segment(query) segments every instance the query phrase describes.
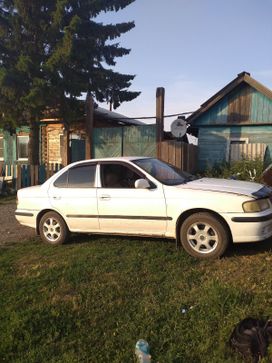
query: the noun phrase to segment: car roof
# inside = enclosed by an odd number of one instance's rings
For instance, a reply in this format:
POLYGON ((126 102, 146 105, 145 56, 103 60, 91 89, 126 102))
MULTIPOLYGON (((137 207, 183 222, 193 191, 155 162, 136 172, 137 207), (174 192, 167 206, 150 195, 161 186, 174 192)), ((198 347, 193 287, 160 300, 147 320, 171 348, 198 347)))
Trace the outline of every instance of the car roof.
POLYGON ((107 158, 91 159, 83 160, 74 162, 67 165, 61 169, 50 178, 45 181, 41 186, 45 188, 47 185, 51 183, 51 179, 53 178, 53 180, 57 179, 58 176, 67 170, 70 169, 71 166, 74 166, 86 163, 95 162, 112 161, 125 161, 130 162, 135 160, 144 159, 150 159, 150 157, 141 156, 137 157, 135 156, 131 156, 129 157, 113 157, 107 158))
POLYGON ((133 156, 124 156, 122 157, 112 157, 106 158, 90 159, 79 161, 69 164, 70 165, 75 164, 79 164, 84 163, 93 162, 114 161, 132 161, 140 159, 147 159, 151 157, 141 156, 137 156, 139 157, 133 156))

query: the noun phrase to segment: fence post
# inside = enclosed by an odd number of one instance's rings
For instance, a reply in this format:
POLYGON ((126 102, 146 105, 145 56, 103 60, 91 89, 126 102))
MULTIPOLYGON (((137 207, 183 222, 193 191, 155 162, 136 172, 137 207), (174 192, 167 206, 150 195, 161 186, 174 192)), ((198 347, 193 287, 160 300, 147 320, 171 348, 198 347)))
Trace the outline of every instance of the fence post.
POLYGON ((21 188, 22 184, 22 180, 21 165, 16 165, 16 190, 22 189, 21 188))
POLYGON ((164 128, 164 106, 165 90, 163 87, 159 87, 156 91, 156 133, 157 153, 157 158, 161 159, 161 144, 163 140, 164 128))
POLYGON ((40 166, 36 165, 34 167, 34 185, 38 185, 39 183, 39 172, 38 174, 39 167, 40 166))
POLYGON ((30 186, 34 186, 35 185, 34 182, 35 184, 34 175, 34 165, 31 165, 29 166, 30 170, 30 186))
POLYGON ((86 100, 86 132, 85 151, 85 159, 91 159, 92 157, 92 144, 94 117, 94 101, 91 95, 92 94, 88 94, 86 100))

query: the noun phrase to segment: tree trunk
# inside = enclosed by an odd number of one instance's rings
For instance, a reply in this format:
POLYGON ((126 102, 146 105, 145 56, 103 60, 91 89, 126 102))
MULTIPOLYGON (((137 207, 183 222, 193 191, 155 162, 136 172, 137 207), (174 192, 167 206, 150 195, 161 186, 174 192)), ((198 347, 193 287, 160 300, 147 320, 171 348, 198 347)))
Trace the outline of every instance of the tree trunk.
POLYGON ((29 164, 32 165, 38 165, 39 163, 39 124, 37 120, 33 120, 33 118, 30 123, 30 127, 29 144, 29 164))

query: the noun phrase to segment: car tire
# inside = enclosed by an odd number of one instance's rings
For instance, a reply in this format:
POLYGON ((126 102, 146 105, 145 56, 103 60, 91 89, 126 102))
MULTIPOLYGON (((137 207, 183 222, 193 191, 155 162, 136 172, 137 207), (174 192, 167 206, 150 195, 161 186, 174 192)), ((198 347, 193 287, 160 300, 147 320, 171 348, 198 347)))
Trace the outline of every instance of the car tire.
POLYGON ((66 241, 69 234, 69 231, 65 222, 61 216, 58 213, 54 212, 46 212, 42 217, 39 224, 39 232, 41 237, 44 242, 53 245, 58 245, 62 244, 66 241))
POLYGON ((230 240, 229 232, 224 223, 210 213, 202 212, 190 215, 182 224, 180 230, 180 238, 181 244, 187 253, 194 257, 205 259, 212 258, 218 258, 222 256, 228 247, 230 240))

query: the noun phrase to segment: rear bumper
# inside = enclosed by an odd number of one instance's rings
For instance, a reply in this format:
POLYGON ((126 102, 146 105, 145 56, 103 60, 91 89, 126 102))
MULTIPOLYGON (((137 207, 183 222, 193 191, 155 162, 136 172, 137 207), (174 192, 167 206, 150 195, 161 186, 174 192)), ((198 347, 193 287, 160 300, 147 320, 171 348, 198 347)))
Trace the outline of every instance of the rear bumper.
POLYGON ((272 215, 271 210, 266 213, 257 213, 249 215, 242 214, 236 215, 230 214, 226 214, 223 216, 226 220, 230 227, 234 243, 239 242, 239 243, 246 242, 255 242, 262 241, 272 236, 272 215))
POLYGON ((15 217, 19 223, 25 226, 31 227, 32 228, 36 228, 36 219, 38 211, 31 210, 27 210, 17 209, 15 212, 15 217))

